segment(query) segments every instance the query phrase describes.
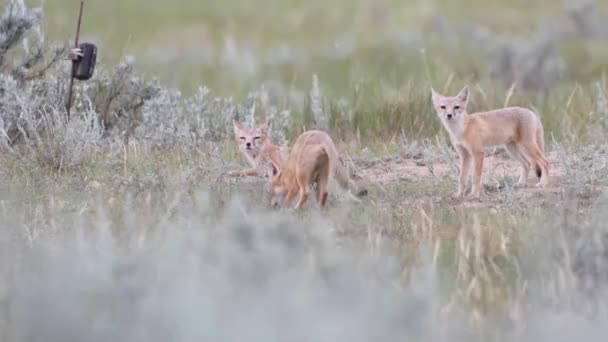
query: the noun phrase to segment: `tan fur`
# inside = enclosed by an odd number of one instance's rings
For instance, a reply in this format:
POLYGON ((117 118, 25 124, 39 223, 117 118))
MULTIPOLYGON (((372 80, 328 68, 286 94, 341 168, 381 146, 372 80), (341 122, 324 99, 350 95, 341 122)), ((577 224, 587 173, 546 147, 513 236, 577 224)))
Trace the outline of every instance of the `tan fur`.
POLYGON ((317 144, 313 145, 307 145, 300 149, 295 153, 291 154, 289 160, 294 161, 293 165, 282 168, 272 182, 273 189, 280 187, 285 194, 282 205, 287 208, 291 203, 297 194, 299 194, 299 199, 294 209, 301 209, 308 199, 311 185, 316 185, 316 195, 318 203, 321 209, 325 207, 328 195, 328 186, 330 171, 330 163, 328 154, 323 145, 317 144))
POLYGON ((452 143, 460 156, 460 173, 458 191, 457 196, 464 195, 468 179, 471 163, 474 167, 473 196, 478 198, 481 193, 481 177, 483 168, 484 148, 499 145, 504 145, 510 155, 521 163, 521 171, 518 186, 526 185, 530 167, 534 167, 540 179, 538 186, 544 186, 548 185, 549 169, 549 163, 544 155, 544 133, 542 124, 537 116, 530 110, 519 107, 512 107, 483 112, 468 114, 466 108, 469 98, 468 89, 466 86, 456 97, 445 97, 432 90, 433 103, 438 115, 449 134, 452 143))
POLYGON ((258 127, 250 128, 242 128, 239 122, 235 120, 233 122, 236 141, 239 147, 240 152, 244 155, 251 168, 245 170, 228 172, 229 176, 264 176, 268 173, 269 169, 272 165, 271 160, 278 164, 280 157, 279 147, 273 144, 270 138, 270 132, 271 126, 268 122, 258 127))
POLYGON ((299 190, 300 198, 295 208, 301 208, 308 196, 308 186, 313 183, 317 183, 317 198, 320 206, 324 208, 327 195, 327 177, 332 174, 342 188, 353 190, 357 195, 362 196, 368 192, 364 189, 358 189, 357 185, 350 179, 348 172, 340 160, 334 143, 327 133, 320 131, 306 131, 299 136, 290 150, 287 160, 275 166, 279 171, 273 178, 271 184, 273 195, 280 198, 284 195, 283 205, 288 207, 299 190))

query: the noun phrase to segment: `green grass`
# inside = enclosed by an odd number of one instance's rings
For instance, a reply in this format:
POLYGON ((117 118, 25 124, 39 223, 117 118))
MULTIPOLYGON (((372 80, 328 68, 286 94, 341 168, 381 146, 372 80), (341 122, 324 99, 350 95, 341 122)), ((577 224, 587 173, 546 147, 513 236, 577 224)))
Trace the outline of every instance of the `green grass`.
MULTIPOLYGON (((135 67, 149 78, 159 77, 164 84, 178 88, 188 95, 200 85, 208 86, 215 96, 230 96, 242 101, 250 91, 261 89, 269 81, 278 84, 279 92, 270 105, 293 112, 292 128, 296 133, 312 124, 308 101, 313 74, 318 74, 322 93, 327 99, 332 131, 347 140, 356 137, 375 144, 378 136, 386 140, 400 134, 414 140, 433 138, 441 130, 430 105, 429 86, 447 93, 455 93, 466 83, 473 87, 473 96, 470 111, 485 110, 509 104, 535 108, 541 115, 548 134, 559 140, 587 142, 597 139, 598 135, 589 133, 588 126, 594 124, 596 92, 594 82, 600 81, 606 90, 605 75, 608 70, 608 47, 600 41, 572 38, 560 42, 557 51, 567 69, 561 80, 550 85, 543 93, 523 92, 509 93, 510 82, 491 78, 486 52, 466 38, 444 40, 436 33, 434 19, 445 19, 453 32, 464 25, 486 25, 499 39, 512 36, 525 43, 546 22, 563 22, 561 1, 439 1, 435 3, 415 1, 382 1, 375 4, 347 0, 327 1, 285 1, 269 0, 245 2, 230 0, 221 2, 209 1, 149 2, 129 0, 87 2, 82 38, 99 40, 101 64, 111 65, 127 54, 133 54, 139 59, 135 67), (349 44, 338 39, 345 32, 353 35, 354 50, 341 57, 329 57, 322 51, 335 42, 349 44), (401 37, 412 32, 419 32, 421 40, 410 48, 402 48, 384 37, 384 32, 393 32, 401 37), (238 50, 232 61, 225 65, 221 59, 226 37, 233 37, 238 50), (268 62, 282 45, 290 49, 293 57, 283 62, 268 62), (238 68, 250 62, 259 63, 251 75, 238 68), (337 108, 339 100, 348 104, 346 113, 337 108), (212 57, 205 62, 204 54, 211 50, 212 57)), ((56 0, 45 3, 45 28, 52 42, 71 36, 76 21, 77 1, 56 0)), ((608 15, 608 6, 602 2, 600 15, 608 15)))
MULTIPOLYGON (((500 34, 530 35, 543 17, 559 15, 562 3, 556 1, 510 2, 501 0, 483 1, 440 1, 433 3, 414 1, 382 1, 376 6, 350 0, 322 1, 290 1, 262 0, 246 2, 231 0, 220 2, 183 0, 176 2, 132 0, 87 1, 83 29, 83 38, 91 37, 100 42, 100 59, 112 64, 127 52, 138 57, 140 69, 148 74, 161 77, 165 82, 188 91, 203 83, 223 95, 242 95, 266 81, 278 79, 288 86, 307 91, 310 87, 312 73, 318 73, 328 94, 332 96, 349 96, 355 83, 386 84, 397 90, 408 80, 442 82, 451 74, 455 74, 457 84, 474 80, 471 68, 485 68, 478 61, 479 49, 473 46, 446 49, 444 45, 461 43, 433 39, 432 20, 437 17, 457 24, 466 23, 484 25, 500 34), (226 36, 233 36, 238 47, 245 47, 259 60, 268 55, 276 54, 276 48, 283 44, 295 50, 296 60, 281 64, 262 65, 253 77, 245 76, 221 64, 217 56, 208 63, 187 48, 198 47, 221 54, 226 36), (403 32, 416 31, 424 35, 426 53, 423 57, 417 50, 405 52, 383 44, 382 31, 397 26, 403 32), (336 59, 324 57, 318 49, 330 45, 342 32, 353 32, 357 46, 352 54, 336 59), (151 54, 178 54, 157 64, 151 54)), ((45 28, 52 40, 63 40, 73 36, 77 12, 77 1, 58 0, 45 2, 46 20, 45 28)), ((573 48, 567 49, 566 60, 572 68, 572 81, 582 81, 595 78, 599 72, 606 71, 605 58, 608 54, 605 46, 591 47, 590 52, 581 53, 581 47, 573 43, 573 48)), ((245 50, 241 56, 245 64, 248 57, 245 50)), ((600 4, 606 13, 606 4, 600 4)))

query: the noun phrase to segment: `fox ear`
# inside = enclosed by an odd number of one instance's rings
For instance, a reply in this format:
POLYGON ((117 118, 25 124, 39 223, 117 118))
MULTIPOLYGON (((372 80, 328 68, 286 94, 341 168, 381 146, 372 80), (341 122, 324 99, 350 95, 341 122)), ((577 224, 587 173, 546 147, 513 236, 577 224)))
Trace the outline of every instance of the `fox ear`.
POLYGON ((468 86, 465 86, 456 97, 457 97, 458 100, 462 102, 466 105, 468 103, 469 97, 469 93, 468 86))
POLYGON ((432 100, 435 105, 439 100, 441 97, 441 95, 434 90, 435 89, 431 87, 432 100))
POLYGON ((281 170, 279 165, 273 161, 271 161, 271 175, 274 177, 279 175, 281 170))
POLYGON ((238 135, 238 133, 241 129, 241 125, 240 124, 237 120, 233 120, 233 123, 235 135, 238 135))
POLYGON ((269 135, 272 127, 271 123, 268 119, 260 128, 263 133, 267 135, 269 135))

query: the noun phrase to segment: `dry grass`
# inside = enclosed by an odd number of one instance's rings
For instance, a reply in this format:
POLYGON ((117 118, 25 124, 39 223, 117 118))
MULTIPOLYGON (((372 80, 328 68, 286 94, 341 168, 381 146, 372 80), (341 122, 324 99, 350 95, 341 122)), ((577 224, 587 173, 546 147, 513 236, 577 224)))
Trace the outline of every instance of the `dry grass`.
MULTIPOLYGON (((402 53, 404 33, 375 46, 362 29, 359 47, 341 63, 300 52, 315 69, 295 72, 275 61, 256 71, 256 75, 267 69, 292 80, 269 83, 238 70, 245 81, 216 78, 211 89, 234 90, 230 95, 246 90, 247 96, 222 97, 203 86, 190 97, 139 74, 128 57, 112 69, 102 63, 93 81, 77 84, 74 116, 69 122, 63 117, 65 66, 52 61, 62 50, 44 49, 48 41, 30 39, 30 49, 23 49, 23 35, 0 36, 0 49, 11 36, 10 57, 0 64, 0 301, 0 341, 128 340, 132 341, 189 340, 335 340, 504 341, 605 340, 608 309, 608 244, 606 222, 608 174, 606 170, 606 84, 601 63, 572 67, 578 60, 555 50, 540 59, 533 44, 511 51, 541 62, 540 87, 510 89, 509 77, 521 77, 519 69, 506 68, 493 80, 491 56, 463 52, 465 45, 444 51, 430 45, 423 55, 402 53), (347 162, 370 186, 370 195, 358 202, 331 185, 330 209, 321 213, 311 201, 304 212, 272 211, 261 204, 266 184, 261 178, 225 178, 225 172, 242 167, 243 162, 231 138, 230 120, 249 118, 254 107, 258 118, 271 117, 275 141, 289 140, 306 127, 328 126, 347 162), (500 149, 487 151, 483 201, 454 198, 458 162, 433 113, 427 88, 432 84, 447 94, 467 80, 474 90, 472 110, 514 104, 535 107, 543 117, 553 178, 549 189, 514 189, 518 166, 500 149), (555 60, 564 56, 571 72, 563 79, 553 80, 555 60), (23 61, 32 60, 32 70, 44 70, 47 76, 24 80, 23 61), (392 67, 408 71, 390 74, 392 67), (337 80, 348 75, 347 86, 337 80)), ((563 18, 563 12, 550 1, 540 1, 530 8, 516 1, 504 18, 486 17, 481 7, 463 13, 457 3, 444 3, 455 13, 438 33, 423 32, 420 42, 472 42, 476 27, 456 24, 460 15, 478 19, 493 30, 527 24, 526 35, 543 31, 531 25, 539 15, 563 18)), ((279 7, 305 23, 318 17, 321 33, 352 11, 361 10, 361 28, 374 9, 339 1, 324 16, 314 0, 298 11, 294 1, 279 7)), ((23 11, 14 22, 6 15, 0 18, 0 30, 18 26, 37 36, 35 12, 23 11)), ((579 38, 591 47, 590 60, 603 55, 605 47, 590 35, 579 38)), ((237 11, 229 1, 224 7, 207 3, 220 18, 237 11)), ((406 2, 400 7, 389 0, 378 8, 415 8, 423 3, 406 2)), ((291 45, 303 49, 318 42, 305 37, 291 45)), ((502 9, 500 2, 492 0, 487 7, 502 9)), ((556 44, 562 48, 572 43, 569 38, 556 44)), ((136 1, 124 1, 120 5, 130 9, 136 1)), ((239 39, 235 51, 246 51, 239 39)), ((261 50, 251 48, 256 59, 261 50)))
MULTIPOLYGON (((566 314, 575 325, 573 336, 585 336, 591 329, 602 330, 582 317, 592 317, 602 323, 605 310, 606 244, 602 218, 605 202, 599 190, 558 176, 559 190, 539 191, 492 189, 482 203, 450 199, 456 183, 452 178, 418 171, 372 186, 370 196, 359 203, 334 190, 327 213, 319 213, 312 203, 302 216, 288 211, 274 214, 259 204, 263 180, 223 178, 222 173, 233 168, 212 152, 188 153, 179 150, 156 152, 134 145, 127 149, 126 174, 122 174, 124 157, 105 153, 92 158, 98 162, 77 172, 49 174, 48 170, 28 170, 4 183, 2 206, 3 238, 3 293, 0 299, 5 304, 3 340, 23 340, 25 335, 57 340, 67 339, 65 330, 57 329, 68 321, 77 322, 76 337, 87 331, 96 338, 116 338, 157 339, 161 336, 228 336, 238 340, 272 333, 280 341, 295 331, 322 340, 347 336, 364 342, 377 335, 391 337, 408 336, 441 341, 441 336, 458 336, 457 340, 469 340, 495 334, 505 341, 538 336, 549 341, 556 331, 544 331, 544 325, 566 314), (287 330, 280 329, 275 316, 282 312, 294 326, 287 330), (213 324, 215 315, 230 317, 232 329, 213 324), (302 327, 320 319, 325 327, 313 334, 302 327), (38 302, 48 302, 44 323, 40 324, 38 302)), ((391 157, 369 167, 380 171, 386 163, 420 163, 416 155, 391 157)), ((448 169, 439 148, 424 147, 436 160, 436 170, 448 169)), ((16 166, 3 159, 4 171, 16 166)), ((391 174, 400 172, 390 169, 372 174, 391 174)), ((365 172, 362 160, 354 162, 365 172)), ((497 175, 491 172, 486 183, 497 175)))

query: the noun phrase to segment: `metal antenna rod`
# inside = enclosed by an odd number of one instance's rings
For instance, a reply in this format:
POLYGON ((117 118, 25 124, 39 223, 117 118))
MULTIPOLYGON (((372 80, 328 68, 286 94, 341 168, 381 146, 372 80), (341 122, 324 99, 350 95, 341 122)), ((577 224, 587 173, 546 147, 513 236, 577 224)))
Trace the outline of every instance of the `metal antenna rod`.
MULTIPOLYGON (((72 92, 77 62, 72 60, 72 70, 70 78, 70 82, 68 92, 68 98, 66 107, 67 111, 67 118, 69 122, 70 117, 70 113, 72 101, 72 92)), ((78 48, 78 44, 81 24, 82 15, 83 11, 84 1, 81 1, 79 14, 76 33, 75 39, 74 48, 78 48)))

